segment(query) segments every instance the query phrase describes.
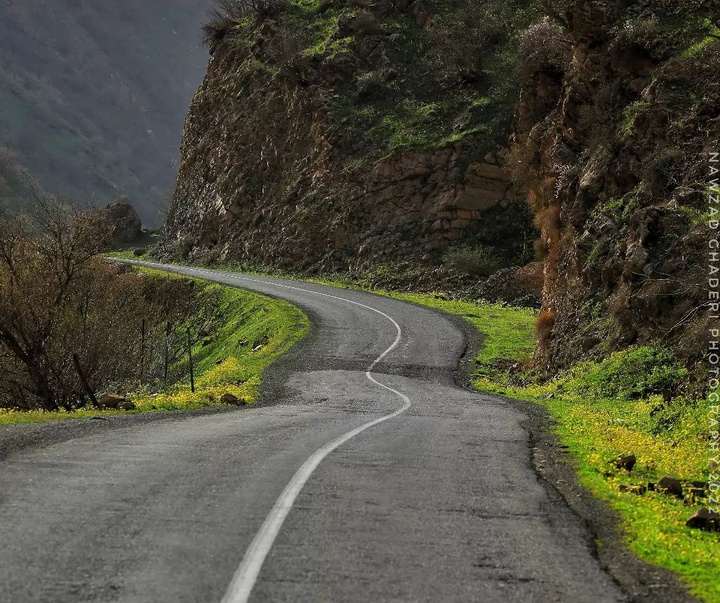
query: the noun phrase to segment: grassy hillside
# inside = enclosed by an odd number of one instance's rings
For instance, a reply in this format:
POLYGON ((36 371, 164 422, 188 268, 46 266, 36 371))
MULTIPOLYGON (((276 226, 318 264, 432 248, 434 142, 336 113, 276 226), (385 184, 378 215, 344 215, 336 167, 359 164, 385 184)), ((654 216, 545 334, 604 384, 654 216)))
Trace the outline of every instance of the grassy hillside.
POLYGON ((199 27, 209 4, 206 0, 99 2, 88 3, 65 0, 43 3, 9 0, 0 4, 0 145, 11 142, 20 164, 30 171, 50 193, 84 200, 92 195, 101 203, 127 193, 138 207, 146 224, 160 224, 160 211, 173 184, 182 125, 189 101, 203 75, 207 54, 199 46, 199 27))

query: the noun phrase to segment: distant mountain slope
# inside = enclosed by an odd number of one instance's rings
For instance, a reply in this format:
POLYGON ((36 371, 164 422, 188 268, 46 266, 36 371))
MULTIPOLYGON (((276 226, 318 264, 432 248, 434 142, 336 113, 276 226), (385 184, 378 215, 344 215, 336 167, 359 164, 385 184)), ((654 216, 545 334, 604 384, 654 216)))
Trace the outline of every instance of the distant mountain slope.
POLYGON ((34 178, 18 164, 10 149, 0 148, 0 215, 7 211, 14 212, 28 208, 38 199, 44 197, 46 193, 34 178))
POLYGON ((200 25, 209 5, 209 0, 128 0, 121 3, 105 0, 90 3, 79 0, 28 1, 4 0, 0 5, 0 143, 11 142, 18 161, 32 173, 49 192, 76 198, 94 197, 103 203, 124 194, 130 195, 146 222, 160 223, 160 212, 175 178, 175 166, 184 118, 191 97, 203 75, 208 55, 198 44, 200 25))

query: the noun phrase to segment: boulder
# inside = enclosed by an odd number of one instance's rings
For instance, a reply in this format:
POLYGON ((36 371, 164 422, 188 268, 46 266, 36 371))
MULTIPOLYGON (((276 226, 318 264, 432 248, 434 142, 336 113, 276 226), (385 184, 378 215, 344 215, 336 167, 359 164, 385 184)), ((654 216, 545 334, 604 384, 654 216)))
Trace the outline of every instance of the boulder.
POLYGON ((686 522, 686 526, 697 529, 708 531, 720 531, 720 514, 706 508, 701 508, 690 516, 686 522))
POLYGON ((616 466, 619 469, 623 469, 629 472, 631 471, 635 465, 637 460, 635 455, 625 455, 627 456, 622 456, 612 461, 612 464, 616 466))
POLYGON ((229 393, 224 393, 220 398, 220 402, 229 405, 244 406, 247 402, 243 399, 239 398, 234 395, 229 393))
POLYGON ((124 396, 117 394, 103 394, 98 399, 98 404, 101 409, 117 409, 130 410, 135 408, 135 405, 124 396), (125 405, 132 405, 132 408, 124 408, 125 405))
POLYGON ((140 236, 142 232, 142 222, 134 207, 129 202, 126 198, 123 197, 110 204, 103 209, 104 216, 111 228, 111 236, 113 244, 126 244, 136 241, 140 236))
POLYGON ((656 487, 657 491, 680 498, 683 498, 683 488, 681 482, 676 478, 669 476, 665 476, 661 478, 656 487))
POLYGON ((704 488, 700 488, 692 487, 689 492, 690 496, 694 499, 701 498, 706 498, 707 494, 704 488))

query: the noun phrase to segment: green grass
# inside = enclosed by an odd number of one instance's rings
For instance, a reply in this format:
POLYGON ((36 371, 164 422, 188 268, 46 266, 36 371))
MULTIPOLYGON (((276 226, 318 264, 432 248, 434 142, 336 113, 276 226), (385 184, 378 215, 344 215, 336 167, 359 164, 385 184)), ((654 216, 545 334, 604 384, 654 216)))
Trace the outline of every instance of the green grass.
POLYGON ((484 368, 479 370, 490 369, 496 362, 508 360, 522 362, 532 356, 534 348, 534 338, 528 337, 528 333, 532 334, 536 315, 534 310, 523 308, 505 307, 499 304, 484 304, 444 299, 433 295, 409 293, 387 293, 390 297, 436 308, 449 313, 462 316, 484 335, 483 346, 476 358, 476 363, 484 368))
POLYGON ((144 261, 152 261, 149 256, 150 248, 159 243, 161 239, 160 234, 153 232, 144 232, 138 239, 132 242, 120 245, 112 251, 104 254, 108 258, 126 259, 144 261), (145 251, 141 254, 136 256, 135 250, 145 251))
POLYGON ((245 290, 209 284, 204 286, 220 289, 222 314, 225 318, 223 326, 209 345, 197 345, 194 350, 197 379, 195 393, 191 392, 189 379, 161 391, 143 390, 131 392, 129 396, 137 406, 137 410, 124 413, 112 411, 83 410, 72 412, 17 412, 0 410, 0 425, 48 421, 158 411, 196 409, 220 404, 219 397, 228 392, 252 404, 257 396, 263 371, 275 360, 287 351, 309 331, 308 318, 290 303, 245 290), (253 353, 253 343, 262 340, 267 341, 259 351, 253 353))
POLYGON ((702 36, 704 33, 704 37, 695 42, 681 54, 681 58, 695 58, 701 55, 710 44, 717 43, 720 38, 720 28, 709 19, 704 19, 702 22, 702 27, 700 27, 696 30, 698 35, 702 36))

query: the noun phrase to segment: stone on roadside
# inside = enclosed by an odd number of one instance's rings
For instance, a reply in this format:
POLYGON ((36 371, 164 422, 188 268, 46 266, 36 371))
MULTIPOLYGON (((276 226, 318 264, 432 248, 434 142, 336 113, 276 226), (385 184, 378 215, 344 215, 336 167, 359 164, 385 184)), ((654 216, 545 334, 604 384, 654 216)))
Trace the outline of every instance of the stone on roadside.
POLYGON ((661 478, 656 487, 658 491, 668 495, 672 495, 683 499, 683 488, 681 482, 677 479, 671 476, 665 476, 661 478))
POLYGON ((118 409, 122 405, 128 403, 132 404, 126 397, 118 394, 102 394, 98 399, 98 404, 99 408, 104 409, 118 409))
POLYGON ((694 498, 706 498, 707 494, 704 488, 703 488, 694 487, 690 489, 689 494, 694 498))
POLYGON ((229 393, 225 393, 220 397, 220 401, 225 404, 231 405, 242 406, 246 404, 245 400, 237 397, 229 393))
POLYGON ((612 463, 614 465, 619 469, 623 469, 629 472, 631 472, 637 461, 637 460, 635 455, 626 455, 613 460, 612 463))
POLYGON ((686 526, 706 531, 720 531, 720 514, 706 508, 701 508, 690 516, 686 522, 686 526))

